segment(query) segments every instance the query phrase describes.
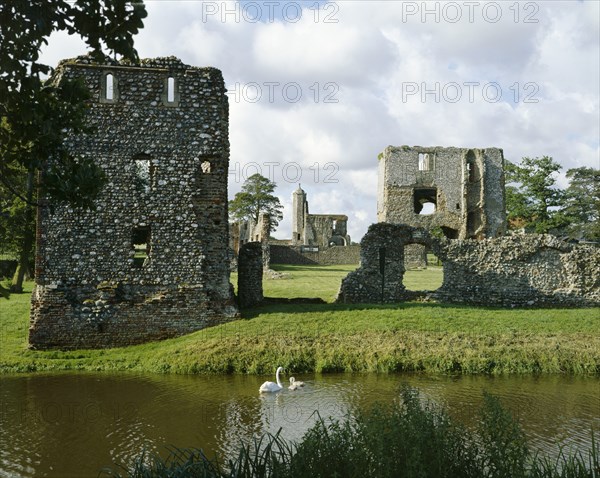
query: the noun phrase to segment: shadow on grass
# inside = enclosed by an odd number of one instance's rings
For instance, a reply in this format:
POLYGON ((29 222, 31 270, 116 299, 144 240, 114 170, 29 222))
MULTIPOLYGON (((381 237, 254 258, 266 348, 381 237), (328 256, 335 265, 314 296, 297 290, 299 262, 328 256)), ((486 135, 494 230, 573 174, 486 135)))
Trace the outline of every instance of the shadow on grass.
POLYGON ((242 318, 249 319, 257 317, 262 314, 275 313, 286 313, 286 314, 318 312, 354 311, 375 310, 394 310, 427 309, 464 310, 465 308, 481 310, 506 310, 505 308, 499 307, 470 306, 458 304, 448 304, 428 302, 407 302, 388 304, 345 304, 329 303, 323 304, 297 303, 271 303, 241 310, 242 318))

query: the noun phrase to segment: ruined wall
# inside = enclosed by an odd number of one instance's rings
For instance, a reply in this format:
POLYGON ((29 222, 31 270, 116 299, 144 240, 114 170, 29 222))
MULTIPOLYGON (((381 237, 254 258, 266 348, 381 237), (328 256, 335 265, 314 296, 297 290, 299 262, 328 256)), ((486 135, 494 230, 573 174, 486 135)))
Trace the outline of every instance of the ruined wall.
POLYGON ((518 235, 482 240, 438 240, 429 236, 426 230, 403 225, 379 223, 371 226, 361 242, 361 267, 343 279, 336 301, 346 303, 365 303, 402 302, 425 294, 405 290, 402 281, 404 273, 404 246, 415 243, 430 248, 443 261, 444 273, 443 286, 428 296, 443 302, 450 302, 507 307, 522 306, 600 306, 600 249, 593 246, 572 245, 549 235, 518 235))
POLYGON ((347 233, 347 216, 343 215, 315 215, 309 214, 305 216, 304 237, 304 245, 316 245, 323 249, 333 246, 345 246, 350 245, 350 238, 347 233))
POLYGON ((360 260, 360 267, 346 276, 342 281, 336 302, 347 303, 392 303, 404 301, 414 298, 415 294, 407 290, 402 282, 405 270, 404 245, 417 243, 427 247, 437 248, 437 242, 432 240, 426 230, 409 226, 384 223, 378 223, 370 226, 366 234, 361 241, 360 260))
POLYGON ((469 240, 461 241, 445 241, 441 248, 444 265, 444 281, 442 286, 434 296, 442 301, 504 306, 587 306, 600 305, 600 249, 594 246, 572 245, 549 235, 524 234, 480 241, 469 240))
POLYGON ((407 244, 404 249, 404 258, 405 268, 409 269, 422 268, 426 268, 428 264, 427 263, 427 248, 419 244, 407 244))
POLYGON ((233 254, 231 258, 231 270, 237 270, 238 256, 240 250, 243 245, 249 242, 261 242, 263 251, 263 265, 266 270, 270 267, 270 258, 269 241, 270 219, 269 215, 265 214, 260 214, 259 219, 257 223, 252 219, 233 222, 229 224, 229 247, 233 254))
POLYGON ((52 81, 81 78, 92 94, 86 119, 93 132, 85 135, 68 135, 67 144, 73 155, 93 159, 106 174, 107 182, 92 211, 77 210, 61 204, 40 208, 38 214, 36 286, 33 292, 29 341, 34 348, 57 347, 66 348, 119 346, 175 336, 238 317, 229 282, 228 258, 227 175, 229 157, 227 97, 221 72, 215 68, 193 68, 172 57, 143 60, 138 66, 121 64, 109 59, 103 64, 94 63, 88 56, 60 62, 52 81))
POLYGON ((238 301, 240 308, 249 307, 260 304, 264 300, 263 291, 263 255, 262 244, 259 242, 251 242, 243 245, 239 251, 238 268, 238 301))
POLYGON ((271 258, 271 263, 276 264, 311 265, 345 265, 358 264, 360 259, 360 245, 355 245, 340 247, 333 247, 315 252, 301 252, 301 247, 294 247, 270 244, 271 258))
POLYGON ((340 246, 346 246, 351 244, 350 236, 347 233, 347 225, 348 217, 344 215, 334 214, 309 214, 309 208, 306 194, 300 187, 292 193, 292 233, 291 246, 298 246, 304 245, 309 246, 317 246, 323 249, 330 247, 331 245, 340 246))
POLYGON ((475 238, 496 237, 504 233, 506 224, 504 198, 503 154, 501 149, 495 148, 478 149, 407 146, 395 147, 389 146, 379 157, 378 203, 378 221, 399 224, 404 224, 429 229, 440 227, 449 238, 475 238), (425 214, 428 203, 435 206, 435 213, 425 214))

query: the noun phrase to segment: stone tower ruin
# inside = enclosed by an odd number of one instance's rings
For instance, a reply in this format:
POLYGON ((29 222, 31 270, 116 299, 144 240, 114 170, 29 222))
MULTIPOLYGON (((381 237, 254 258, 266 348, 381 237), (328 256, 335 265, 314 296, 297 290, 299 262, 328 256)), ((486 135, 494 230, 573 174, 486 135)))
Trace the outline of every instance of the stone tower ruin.
POLYGON ((107 182, 96 202, 95 210, 86 211, 59 204, 39 208, 38 214, 36 284, 32 297, 29 344, 37 348, 69 348, 121 346, 176 336, 230 320, 238 315, 229 281, 228 254, 227 175, 229 158, 228 105, 222 74, 218 69, 190 67, 174 57, 142 60, 137 66, 109 60, 98 64, 86 56, 59 63, 52 81, 82 78, 91 94, 87 118, 93 133, 68 136, 67 143, 73 156, 93 159, 104 171, 107 182))
POLYGON ((347 226, 348 216, 339 214, 309 214, 308 202, 306 193, 300 186, 292 193, 292 238, 291 242, 292 246, 316 246, 325 249, 331 246, 346 246, 351 244, 350 236, 347 233, 347 226))
POLYGON ((389 146, 379 156, 378 200, 378 221, 424 228, 430 230, 439 226, 448 239, 478 239, 498 237, 504 233, 506 228, 506 219, 504 189, 503 150, 496 148, 478 149, 474 148, 389 146))

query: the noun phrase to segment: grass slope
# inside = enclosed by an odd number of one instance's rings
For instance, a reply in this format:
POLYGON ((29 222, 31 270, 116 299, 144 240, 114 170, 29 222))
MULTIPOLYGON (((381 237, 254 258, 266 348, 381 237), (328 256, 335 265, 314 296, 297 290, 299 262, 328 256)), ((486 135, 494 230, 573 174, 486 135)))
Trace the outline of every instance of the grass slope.
MULTIPOLYGON (((290 372, 382 372, 415 371, 442 373, 493 374, 516 373, 560 373, 600 375, 600 315, 598 309, 501 309, 421 303, 407 303, 396 305, 273 305, 247 310, 243 319, 174 339, 130 347, 104 350, 56 351, 33 351, 26 348, 28 321, 29 294, 15 295, 8 300, 0 299, 0 372, 15 372, 66 370, 96 370, 189 373, 271 373, 275 364, 282 365, 290 372)), ((265 281, 265 295, 273 297, 320 297, 331 301, 351 266, 307 267, 282 266, 280 270, 290 275, 287 279, 265 281)), ((436 270, 409 272, 406 282, 425 285, 435 278, 436 270)))

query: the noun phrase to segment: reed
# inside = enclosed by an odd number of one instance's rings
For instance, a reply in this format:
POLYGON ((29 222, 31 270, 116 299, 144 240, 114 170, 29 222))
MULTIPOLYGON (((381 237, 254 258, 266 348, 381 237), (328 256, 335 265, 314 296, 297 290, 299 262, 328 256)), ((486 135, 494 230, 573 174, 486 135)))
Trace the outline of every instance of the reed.
POLYGON ((265 434, 250 444, 241 445, 237 457, 208 459, 200 449, 172 449, 166 458, 143 454, 136 458, 129 467, 123 467, 124 474, 108 469, 103 474, 112 478, 204 477, 234 478, 267 477, 303 477, 445 478, 596 478, 600 476, 599 448, 592 433, 592 450, 588 453, 563 453, 555 460, 531 451, 520 425, 502 406, 497 398, 486 394, 480 417, 480 424, 477 430, 472 431, 453 421, 445 410, 420 399, 418 391, 407 387, 402 390, 398 401, 391 404, 377 404, 364 411, 355 410, 342 421, 320 418, 298 443, 288 443, 278 435, 265 434))

